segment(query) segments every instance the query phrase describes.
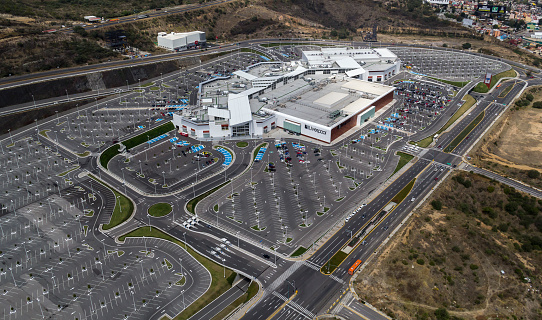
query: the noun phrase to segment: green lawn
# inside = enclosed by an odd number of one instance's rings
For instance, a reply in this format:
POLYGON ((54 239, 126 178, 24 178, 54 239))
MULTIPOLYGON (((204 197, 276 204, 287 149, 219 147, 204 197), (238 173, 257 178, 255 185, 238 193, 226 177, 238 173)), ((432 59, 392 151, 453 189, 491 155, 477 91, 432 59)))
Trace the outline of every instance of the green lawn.
POLYGON ((244 148, 248 146, 248 142, 244 141, 240 141, 236 143, 237 147, 244 148))
MULTIPOLYGON (((467 111, 477 102, 472 96, 467 94, 464 98, 465 103, 461 106, 447 122, 437 133, 438 134, 442 133, 467 111)), ((430 136, 412 144, 425 148, 430 145, 433 141, 433 136, 430 136)))
MULTIPOLYGON (((231 288, 231 282, 235 275, 235 274, 232 270, 226 269, 226 277, 224 277, 224 271, 223 267, 202 256, 189 247, 186 247, 188 252, 190 254, 204 266, 210 273, 212 277, 212 282, 210 288, 202 296, 174 318, 176 320, 185 320, 189 318, 226 291, 231 288)), ((121 241, 128 237, 143 237, 141 236, 160 238, 174 243, 184 248, 186 246, 181 241, 158 229, 151 227, 141 227, 118 238, 121 241)))
POLYGON ((505 71, 493 76, 490 85, 489 90, 486 84, 482 82, 478 83, 473 89, 474 92, 483 93, 487 93, 501 78, 508 77, 513 77, 517 76, 515 70, 512 69, 505 71))
POLYGON ((219 320, 223 319, 234 310, 242 304, 247 302, 258 293, 259 289, 259 286, 257 282, 253 281, 250 285, 246 293, 244 294, 235 301, 220 312, 214 316, 211 320, 219 320))
POLYGON ((193 214, 195 214, 195 208, 197 204, 198 203, 203 199, 229 183, 231 182, 229 181, 228 181, 198 196, 197 197, 192 199, 188 202, 186 206, 188 211, 192 213, 193 214))
POLYGON ((175 128, 171 121, 160 126, 140 134, 132 138, 122 142, 128 150, 147 141, 159 136, 172 130, 175 128))
POLYGON ((107 169, 108 163, 112 158, 120 153, 119 151, 120 145, 116 144, 103 151, 100 157, 100 162, 102 166, 106 169, 107 169))
POLYGON ((463 87, 469 83, 471 81, 453 81, 442 79, 432 77, 428 77, 428 78, 445 83, 458 87, 463 87))
POLYGON ((303 255, 308 249, 301 246, 293 253, 292 253, 290 257, 297 257, 303 255))
POLYGON ((452 151, 456 148, 458 144, 462 142, 465 137, 481 122, 485 115, 485 111, 483 111, 459 134, 443 151, 448 153, 452 151))
POLYGON ((397 194, 395 196, 391 201, 396 203, 398 204, 405 199, 412 189, 416 180, 416 178, 410 182, 397 194))
POLYGON ((323 265, 321 269, 320 269, 322 273, 326 274, 330 274, 345 260, 348 255, 344 252, 340 250, 325 264, 323 265))
POLYGON ((109 223, 103 225, 103 229, 106 230, 110 229, 120 224, 128 219, 131 215, 134 209, 133 204, 128 198, 109 187, 109 186, 97 178, 89 174, 89 178, 90 177, 103 185, 108 188, 114 193, 116 201, 115 202, 115 207, 109 223))
POLYGON ((164 216, 168 214, 172 211, 172 206, 168 203, 157 203, 148 208, 148 214, 154 217, 160 217, 164 216))
POLYGON ((401 152, 397 152, 396 154, 401 157, 392 175, 399 171, 399 170, 414 158, 412 155, 401 152))
POLYGON ((148 87, 153 85, 155 83, 152 82, 147 83, 140 86, 142 87, 148 87))

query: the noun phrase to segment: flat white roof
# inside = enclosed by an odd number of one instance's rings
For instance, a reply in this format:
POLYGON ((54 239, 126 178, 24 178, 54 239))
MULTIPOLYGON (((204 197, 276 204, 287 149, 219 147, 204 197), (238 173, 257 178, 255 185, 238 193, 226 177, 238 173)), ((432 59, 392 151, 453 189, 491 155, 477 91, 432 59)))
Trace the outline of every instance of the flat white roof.
POLYGON ((250 81, 258 78, 258 77, 243 71, 239 70, 233 72, 233 74, 250 81))
POLYGON ((343 99, 348 96, 348 94, 340 92, 331 92, 315 100, 314 101, 315 104, 330 108, 330 107, 339 102, 343 99))
POLYGON ((385 85, 378 83, 371 82, 355 79, 352 80, 345 83, 341 86, 342 89, 351 90, 362 92, 379 96, 383 95, 390 91, 394 89, 393 87, 385 85))
POLYGON ((191 31, 193 32, 179 33, 172 32, 165 35, 164 35, 161 33, 158 34, 158 37, 160 37, 173 40, 185 38, 189 36, 189 35, 200 34, 205 33, 201 31, 191 31))
POLYGON ((341 68, 350 69, 357 69, 362 67, 352 58, 350 57, 345 57, 345 58, 338 60, 336 60, 337 65, 341 68))
POLYGON ((342 109, 343 111, 344 112, 350 115, 366 108, 371 105, 372 102, 374 102, 374 99, 373 99, 360 98, 346 106, 342 109))
POLYGON ((393 60, 397 58, 397 56, 388 49, 386 48, 377 48, 373 50, 375 51, 384 59, 388 59, 393 60))
POLYGON ((357 69, 351 70, 346 72, 346 75, 350 77, 355 77, 364 74, 366 72, 364 68, 359 68, 357 69))
POLYGON ((230 120, 229 122, 230 126, 233 126, 247 122, 252 120, 252 112, 251 112, 249 100, 247 95, 233 94, 228 94, 228 109, 230 112, 230 120))

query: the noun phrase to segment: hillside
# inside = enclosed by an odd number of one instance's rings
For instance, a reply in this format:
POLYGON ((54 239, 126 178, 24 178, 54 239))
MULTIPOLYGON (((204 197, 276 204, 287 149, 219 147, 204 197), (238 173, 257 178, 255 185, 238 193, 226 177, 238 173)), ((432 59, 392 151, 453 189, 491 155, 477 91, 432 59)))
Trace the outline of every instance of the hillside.
POLYGON ((454 174, 439 187, 423 206, 416 210, 408 224, 399 231, 380 255, 372 260, 354 284, 361 298, 399 319, 449 319, 453 317, 464 319, 540 319, 542 315, 540 274, 542 262, 542 201, 520 193, 506 186, 477 175, 463 172, 454 174))
POLYGON ((273 0, 240 0, 199 10, 152 19, 140 20, 107 29, 88 30, 79 34, 45 34, 41 32, 48 29, 58 29, 63 25, 68 27, 82 23, 84 15, 94 15, 106 18, 116 17, 144 11, 205 1, 159 0, 126 1, 104 0, 95 1, 85 0, 74 1, 70 0, 5 0, 0 3, 0 52, 4 58, 0 62, 0 77, 84 64, 96 63, 124 57, 105 48, 104 32, 120 28, 127 32, 129 46, 151 53, 163 52, 154 45, 157 32, 200 30, 206 31, 208 40, 218 37, 219 41, 232 41, 249 38, 274 37, 302 37, 349 39, 360 39, 361 31, 371 30, 374 23, 378 23, 379 30, 401 30, 405 28, 419 28, 449 31, 448 22, 439 21, 430 7, 423 5, 421 0, 273 0))

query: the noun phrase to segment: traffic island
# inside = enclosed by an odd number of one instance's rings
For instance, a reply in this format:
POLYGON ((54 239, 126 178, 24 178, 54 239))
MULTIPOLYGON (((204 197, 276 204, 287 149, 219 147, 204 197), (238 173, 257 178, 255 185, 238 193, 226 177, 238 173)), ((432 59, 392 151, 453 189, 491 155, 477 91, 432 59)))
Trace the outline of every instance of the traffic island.
POLYGON ((148 208, 148 213, 149 215, 155 217, 162 217, 167 215, 172 212, 172 206, 168 203, 157 203, 148 208))

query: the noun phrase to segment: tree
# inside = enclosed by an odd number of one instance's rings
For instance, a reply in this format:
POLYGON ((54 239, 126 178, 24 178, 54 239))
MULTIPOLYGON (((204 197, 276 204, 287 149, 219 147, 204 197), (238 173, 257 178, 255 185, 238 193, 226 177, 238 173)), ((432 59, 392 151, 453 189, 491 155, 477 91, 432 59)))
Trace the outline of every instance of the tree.
POLYGON ((441 307, 434 311, 434 315, 435 314, 437 320, 446 320, 450 319, 450 316, 447 310, 446 309, 441 307))
POLYGON ((85 37, 89 34, 87 32, 83 27, 79 26, 75 26, 73 29, 74 32, 77 33, 82 36, 85 37))
POLYGON ((442 204, 440 200, 433 200, 431 203, 432 207, 436 210, 441 210, 442 208, 442 204))
POLYGON ((542 109, 542 101, 536 101, 538 102, 534 102, 532 106, 534 107, 532 108, 535 108, 542 109))
POLYGON ((532 179, 538 179, 540 176, 540 172, 536 170, 532 169, 534 170, 529 170, 527 173, 528 177, 532 179))
POLYGON ((526 99, 531 102, 534 100, 534 96, 532 94, 528 93, 527 95, 526 93, 526 99))
POLYGON ((467 42, 468 43, 464 43, 462 46, 463 49, 467 50, 471 48, 471 44, 467 42))

